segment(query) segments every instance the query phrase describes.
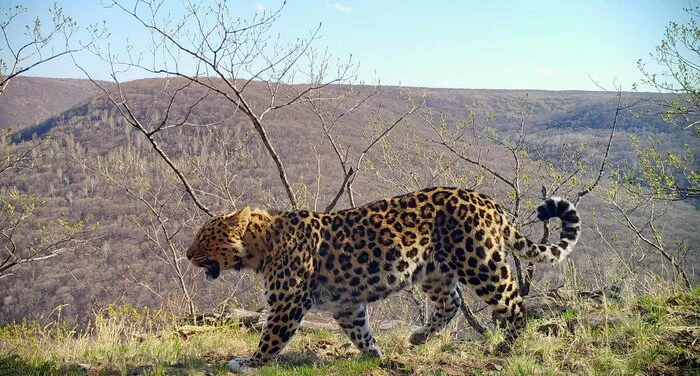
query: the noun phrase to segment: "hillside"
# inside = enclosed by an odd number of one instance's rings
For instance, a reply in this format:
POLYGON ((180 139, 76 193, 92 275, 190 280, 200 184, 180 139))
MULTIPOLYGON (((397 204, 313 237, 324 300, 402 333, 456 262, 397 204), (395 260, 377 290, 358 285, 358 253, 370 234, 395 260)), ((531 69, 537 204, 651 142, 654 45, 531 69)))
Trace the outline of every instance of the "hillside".
MULTIPOLYGON (((21 76, 12 80, 6 94, 0 97, 0 130, 11 126, 16 130, 42 121, 52 116, 57 115, 90 97, 98 94, 100 90, 88 80, 82 79, 67 79, 32 77, 21 76)), ((110 83, 103 82, 106 86, 110 83)))
MULTIPOLYGON (((52 109, 67 106, 61 112, 15 132, 13 150, 22 151, 43 141, 31 154, 32 159, 10 174, 0 175, 0 188, 37 196, 43 203, 15 239, 28 244, 78 229, 83 238, 76 242, 76 251, 18 268, 2 281, 0 325, 23 319, 47 319, 58 315, 69 322, 87 325, 92 313, 113 304, 130 304, 136 307, 164 307, 184 314, 183 292, 178 280, 184 280, 198 310, 224 309, 228 304, 254 309, 264 306, 258 280, 245 273, 228 273, 216 284, 203 284, 200 270, 193 270, 182 254, 206 216, 197 209, 172 171, 159 159, 144 136, 128 124, 103 94, 90 96, 85 80, 58 86, 57 80, 32 78, 28 87, 42 88, 40 94, 26 88, 22 105, 42 107, 43 98, 68 97, 75 101, 51 102, 52 109)), ((364 154, 371 141, 407 110, 406 90, 418 101, 422 90, 385 87, 358 108, 327 127, 343 158, 358 172, 352 188, 356 204, 430 185, 456 185, 483 190, 512 210, 515 201, 508 187, 481 169, 463 161, 440 144, 439 131, 459 132, 473 109, 476 127, 464 129, 464 154, 509 177, 516 172, 511 154, 499 145, 514 141, 521 129, 529 152, 519 161, 523 200, 519 213, 529 236, 540 237, 540 227, 531 224, 533 205, 539 200, 540 186, 557 187, 560 182, 553 175, 572 166, 573 153, 567 154, 566 143, 572 148, 588 145, 586 163, 592 170, 563 185, 557 194, 573 196, 594 176, 614 115, 616 98, 605 93, 426 89, 426 107, 401 123, 364 154), (528 110, 525 119, 517 115, 524 102, 528 110)), ((185 87, 179 80, 148 79, 130 82, 122 86, 136 117, 151 130, 161 124, 168 125, 152 136, 189 180, 205 205, 218 214, 248 205, 270 208, 290 208, 275 166, 247 118, 232 103, 192 86, 179 92, 164 122, 171 97, 163 89, 185 87)), ((302 207, 323 210, 333 199, 343 178, 343 169, 317 115, 303 104, 270 111, 264 119, 265 129, 286 169, 302 207)), ((643 274, 649 267, 667 279, 673 274, 669 267, 628 232, 605 201, 602 193, 585 197, 579 208, 585 215, 584 238, 574 256, 580 284, 614 283, 643 274)), ((613 146, 612 165, 631 160, 628 136, 656 136, 669 146, 684 138, 692 151, 700 152, 699 140, 652 117, 639 118, 625 111, 613 146)), ((698 250, 700 214, 691 204, 669 202, 662 224, 668 244, 687 244, 683 258, 691 271, 700 265, 698 250)), ((536 278, 542 288, 568 283, 562 269, 545 266, 537 269, 536 278)), ((256 82, 248 88, 247 97, 255 110, 265 110, 268 87, 256 82)), ((417 317, 421 308, 407 304, 401 310, 378 304, 377 315, 417 317)), ((329 121, 355 102, 336 100, 319 111, 329 121)), ((325 97, 342 98, 345 87, 331 86, 323 93, 325 97)), ((356 97, 372 94, 373 87, 356 87, 356 97)), ((336 209, 350 206, 348 195, 343 195, 336 209)), ((625 94, 625 101, 634 102, 638 94, 625 94)))

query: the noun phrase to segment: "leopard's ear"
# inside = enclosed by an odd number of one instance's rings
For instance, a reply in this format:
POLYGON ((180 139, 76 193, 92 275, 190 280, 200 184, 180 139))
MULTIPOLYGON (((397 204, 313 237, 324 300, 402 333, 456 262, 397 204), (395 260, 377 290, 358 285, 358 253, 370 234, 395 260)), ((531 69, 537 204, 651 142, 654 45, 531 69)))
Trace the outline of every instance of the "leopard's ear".
POLYGON ((251 209, 249 206, 245 206, 245 207, 238 211, 239 212, 234 212, 227 215, 224 218, 230 227, 229 228, 229 232, 232 236, 236 236, 241 237, 244 233, 250 221, 251 213, 251 209))

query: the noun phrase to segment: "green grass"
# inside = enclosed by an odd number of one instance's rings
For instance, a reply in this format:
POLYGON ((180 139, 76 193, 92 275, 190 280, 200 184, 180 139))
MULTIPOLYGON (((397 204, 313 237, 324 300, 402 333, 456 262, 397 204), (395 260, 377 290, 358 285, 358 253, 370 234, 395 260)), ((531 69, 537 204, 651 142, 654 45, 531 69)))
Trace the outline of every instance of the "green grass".
MULTIPOLYGON (((700 333, 700 287, 685 293, 648 295, 630 298, 624 303, 597 304, 585 301, 574 301, 565 313, 546 322, 539 320, 530 322, 509 356, 495 355, 488 350, 499 338, 499 332, 490 333, 486 339, 455 340, 452 331, 444 330, 422 346, 412 347, 407 344, 408 329, 401 328, 377 334, 385 355, 382 359, 359 357, 357 351, 343 335, 330 331, 299 332, 277 361, 249 373, 256 375, 427 375, 481 374, 528 375, 591 374, 677 374, 700 375, 700 345, 697 340, 700 333), (542 329, 544 324, 561 328, 554 333, 542 329), (606 319, 595 322, 586 320, 597 315, 606 319)), ((179 332, 183 326, 163 313, 124 307, 111 307, 107 312, 96 316, 91 331, 80 333, 58 322, 42 326, 34 322, 24 322, 0 327, 0 375, 86 375, 164 375, 226 375, 228 359, 251 354, 260 335, 234 325, 196 327, 197 331, 185 336, 179 332)))
POLYGON ((274 364, 263 367, 258 370, 258 374, 267 376, 284 375, 356 375, 367 374, 379 368, 381 363, 381 359, 363 357, 359 356, 357 358, 332 360, 319 365, 312 364, 292 366, 278 362, 274 364))

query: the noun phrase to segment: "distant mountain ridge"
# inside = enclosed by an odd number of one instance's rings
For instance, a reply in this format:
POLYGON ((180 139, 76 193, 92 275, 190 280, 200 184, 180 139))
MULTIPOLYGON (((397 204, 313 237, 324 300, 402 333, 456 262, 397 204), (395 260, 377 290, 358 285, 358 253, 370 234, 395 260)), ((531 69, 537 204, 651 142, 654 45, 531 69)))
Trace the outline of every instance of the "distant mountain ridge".
MULTIPOLYGON (((613 123, 618 98, 609 92, 573 91, 414 88, 382 87, 379 97, 383 107, 397 109, 405 106, 400 91, 425 92, 426 106, 436 115, 443 115, 451 124, 467 117, 471 110, 483 119, 492 115, 489 126, 505 136, 513 131, 520 121, 513 117, 513 107, 522 104, 528 108, 526 142, 539 150, 537 158, 558 160, 554 144, 568 143, 593 145, 604 141, 613 123)), ((29 77, 19 77, 6 96, 0 97, 0 128, 12 123, 7 119, 20 119, 19 126, 13 129, 11 140, 16 143, 34 138, 41 138, 62 124, 78 124, 82 127, 121 120, 121 116, 101 90, 88 80, 29 77), (21 107, 38 109, 33 122, 32 117, 21 107), (9 108, 20 103, 21 109, 9 108), (3 113, 14 113, 3 118, 3 113)), ((696 137, 689 137, 693 131, 684 131, 670 126, 655 115, 653 102, 661 99, 661 94, 645 93, 622 93, 624 104, 639 102, 633 109, 619 111, 612 161, 624 161, 634 157, 628 139, 633 135, 639 139, 651 136, 660 141, 662 147, 678 152, 685 148, 677 139, 687 139, 689 149, 700 155, 700 140, 696 137)), ((307 126, 318 120, 310 118, 308 112, 289 107, 266 117, 266 128, 281 149, 300 150, 289 143, 308 142, 326 142, 318 138, 318 129, 307 126), (299 136, 291 139, 286 136, 291 132, 299 136)), ((121 83, 121 88, 130 99, 131 105, 145 123, 153 122, 165 108, 163 87, 184 79, 148 78, 121 83)), ((190 114, 192 122, 205 124, 235 118, 235 123, 247 124, 248 120, 220 95, 209 95, 208 99, 198 105, 190 114)), ((359 140, 352 130, 354 124, 368 124, 372 116, 369 110, 361 109, 346 117, 338 135, 348 145, 357 145, 359 140)), ((254 82, 246 88, 245 95, 254 107, 266 105, 267 87, 261 82, 254 82)), ((189 95, 204 95, 204 88, 193 85, 181 99, 173 105, 173 113, 182 112, 189 95)), ((418 138, 429 139, 430 130, 418 129, 418 138)), ((332 85, 325 89, 329 94, 342 88, 332 85)), ((368 92, 373 89, 368 86, 358 86, 358 90, 368 92)), ((101 82, 109 90, 114 83, 101 82)), ((294 154, 286 158, 297 159, 294 154)))
MULTIPOLYGON (((416 92, 424 89, 428 97, 425 105, 437 113, 443 113, 452 119, 463 117, 472 109, 495 114, 493 125, 497 128, 506 128, 507 119, 499 115, 509 113, 509 103, 523 98, 533 107, 528 121, 542 128, 606 129, 610 127, 615 109, 616 99, 611 93, 590 91, 499 90, 495 89, 462 89, 414 88, 416 92)), ((100 107, 112 106, 98 99, 92 104, 83 102, 92 97, 104 97, 103 92, 87 79, 70 79, 31 77, 19 77, 11 82, 10 90, 0 98, 0 129, 13 125, 20 131, 14 140, 43 136, 54 126, 74 116, 87 116, 97 101, 100 107)), ((638 127, 641 123, 645 129, 666 132, 667 125, 657 117, 652 116, 641 120, 630 115, 629 111, 623 111, 618 122, 621 128, 638 127)), ((125 87, 136 91, 144 90, 143 95, 154 95, 167 79, 152 78, 121 83, 125 87)), ((386 101, 399 103, 398 88, 387 86, 384 95, 386 101)), ((645 93, 623 93, 623 96, 634 99, 644 96, 657 99, 659 94, 645 93)), ((256 96, 256 91, 264 90, 263 85, 249 87, 248 95, 256 96)), ((229 107, 230 103, 214 99, 219 108, 229 107)), ((99 82, 107 88, 114 87, 113 83, 99 82)))
MULTIPOLYGON (((11 126, 15 129, 21 129, 27 126, 34 125, 50 117, 61 113, 87 99, 100 93, 100 89, 90 81, 86 79, 49 78, 20 76, 11 80, 7 90, 0 98, 0 130, 11 126)), ((107 82, 101 82, 108 87, 112 85, 107 82)))
MULTIPOLYGON (((475 111, 482 120, 490 116, 489 126, 500 134, 507 135, 517 127, 520 121, 513 116, 514 106, 522 105, 528 108, 526 140, 530 147, 538 150, 537 158, 557 160, 555 144, 594 144, 604 142, 614 121, 617 97, 610 92, 473 89, 407 88, 383 87, 378 95, 382 107, 389 109, 399 109, 405 106, 400 91, 405 90, 426 95, 425 106, 435 115, 441 115, 452 124, 468 117, 471 111, 475 111)), ((13 129, 11 140, 16 143, 34 138, 42 138, 59 125, 76 124, 83 128, 99 124, 121 122, 121 115, 96 85, 88 80, 29 77, 19 77, 6 95, 0 98, 0 128, 12 124, 9 119, 18 119, 20 126, 13 129), (33 117, 23 108, 37 108, 33 117), (21 103, 20 109, 10 108, 21 103)), ((692 136, 692 130, 684 130, 672 127, 655 115, 659 111, 651 101, 661 101, 661 94, 645 93, 622 93, 623 105, 638 103, 634 108, 621 110, 617 120, 617 130, 611 161, 629 161, 634 156, 628 140, 633 135, 640 140, 650 136, 660 141, 661 148, 680 153, 687 145, 676 141, 683 138, 691 151, 700 154, 700 139, 692 136)), ((265 126, 279 148, 294 151, 285 158, 295 161, 299 146, 292 143, 326 143, 318 137, 320 128, 308 126, 317 121, 302 109, 290 107, 266 116, 265 126), (291 139, 286 136, 291 133, 298 135, 291 139)), ((148 78, 121 83, 121 88, 129 98, 130 104, 145 124, 158 121, 166 106, 163 88, 184 80, 180 78, 148 78)), ((229 102, 218 95, 211 95, 190 112, 190 122, 203 124, 219 122, 228 119, 239 124, 248 124, 248 119, 229 102)), ((339 138, 349 145, 360 146, 353 124, 367 124, 372 121, 371 110, 361 109, 344 118, 344 126, 337 128, 339 138)), ((253 107, 266 105, 267 87, 261 82, 254 82, 246 88, 246 97, 253 107)), ((206 90, 194 84, 173 106, 171 115, 185 111, 189 95, 202 96, 206 90)), ((417 129, 419 139, 428 140, 432 131, 428 129, 417 129)), ((339 92, 342 87, 332 85, 324 89, 328 93, 339 92)), ((359 91, 369 92, 373 87, 358 86, 359 91)), ((113 83, 101 82, 108 90, 114 87, 113 83)), ((109 144, 110 137, 99 139, 109 144)))

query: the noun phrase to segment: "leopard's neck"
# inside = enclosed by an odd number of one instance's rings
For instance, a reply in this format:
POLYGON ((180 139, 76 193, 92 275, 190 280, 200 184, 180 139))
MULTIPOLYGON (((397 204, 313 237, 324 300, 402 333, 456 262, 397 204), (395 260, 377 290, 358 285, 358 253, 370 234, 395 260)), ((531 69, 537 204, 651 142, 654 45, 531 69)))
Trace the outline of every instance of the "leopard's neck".
POLYGON ((242 239, 247 251, 243 266, 258 272, 262 270, 266 257, 272 249, 271 239, 272 241, 274 223, 279 216, 277 212, 272 212, 260 209, 254 209, 251 214, 250 220, 248 226, 242 239))

